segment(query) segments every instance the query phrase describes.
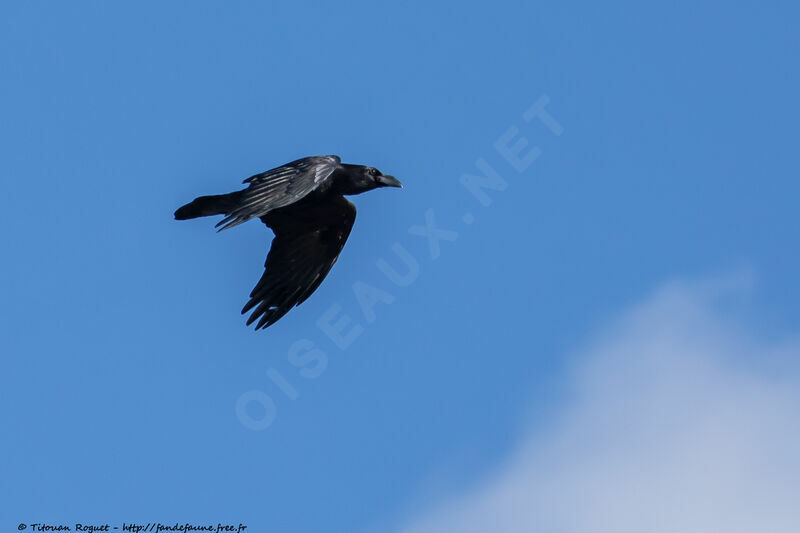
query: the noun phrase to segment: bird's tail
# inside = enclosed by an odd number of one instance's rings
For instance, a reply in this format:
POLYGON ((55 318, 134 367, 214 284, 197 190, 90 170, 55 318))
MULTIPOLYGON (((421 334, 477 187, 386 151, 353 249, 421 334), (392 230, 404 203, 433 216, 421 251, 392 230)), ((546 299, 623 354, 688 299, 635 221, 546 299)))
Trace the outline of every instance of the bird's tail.
POLYGON ((187 204, 179 208, 174 214, 176 220, 183 220, 214 215, 227 214, 234 209, 239 203, 241 191, 227 194, 206 196, 199 197, 187 204))

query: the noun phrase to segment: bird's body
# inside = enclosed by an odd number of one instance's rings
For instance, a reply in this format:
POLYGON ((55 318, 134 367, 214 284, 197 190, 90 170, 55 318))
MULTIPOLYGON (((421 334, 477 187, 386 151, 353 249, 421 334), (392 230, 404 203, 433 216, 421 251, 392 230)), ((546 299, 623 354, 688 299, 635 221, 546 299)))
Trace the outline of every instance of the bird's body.
POLYGON ((245 182, 250 184, 247 189, 227 194, 201 197, 175 211, 175 218, 181 220, 213 215, 226 215, 217 225, 220 231, 259 217, 275 234, 265 265, 265 271, 241 313, 254 309, 247 322, 248 326, 258 319, 257 329, 268 327, 310 296, 323 280, 337 259, 351 231, 357 210, 343 195, 357 194, 379 187, 402 187, 399 181, 372 167, 342 164, 338 156, 311 156, 248 178, 245 182))

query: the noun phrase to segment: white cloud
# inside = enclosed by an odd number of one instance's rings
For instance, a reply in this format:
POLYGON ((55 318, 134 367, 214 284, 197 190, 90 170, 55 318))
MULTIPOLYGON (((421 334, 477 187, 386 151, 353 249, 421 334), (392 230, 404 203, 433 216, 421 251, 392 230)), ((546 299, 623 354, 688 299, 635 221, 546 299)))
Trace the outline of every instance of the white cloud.
POLYGON ((486 532, 509 533, 694 533, 776 533, 800 531, 800 373, 796 372, 800 345, 759 339, 738 321, 730 320, 731 300, 742 293, 742 277, 704 285, 670 284, 628 313, 576 358, 570 378, 570 401, 552 426, 531 433, 499 470, 476 486, 413 517, 400 531, 404 533, 486 532))

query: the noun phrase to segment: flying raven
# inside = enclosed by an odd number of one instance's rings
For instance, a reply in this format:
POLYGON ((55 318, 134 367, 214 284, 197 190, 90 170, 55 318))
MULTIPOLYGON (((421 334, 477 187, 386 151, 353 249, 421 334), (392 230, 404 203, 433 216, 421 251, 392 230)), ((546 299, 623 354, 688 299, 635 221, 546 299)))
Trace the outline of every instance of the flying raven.
POLYGON ((175 219, 182 220, 213 215, 227 215, 215 226, 221 231, 257 217, 275 233, 265 264, 265 271, 250 295, 250 299, 242 310, 242 315, 255 308, 247 321, 248 326, 259 319, 256 329, 265 328, 276 322, 292 308, 302 303, 316 290, 338 258, 355 221, 356 207, 342 196, 358 194, 380 187, 403 187, 397 179, 368 166, 343 164, 337 155, 306 157, 246 179, 249 188, 228 194, 199 197, 175 211, 175 219))

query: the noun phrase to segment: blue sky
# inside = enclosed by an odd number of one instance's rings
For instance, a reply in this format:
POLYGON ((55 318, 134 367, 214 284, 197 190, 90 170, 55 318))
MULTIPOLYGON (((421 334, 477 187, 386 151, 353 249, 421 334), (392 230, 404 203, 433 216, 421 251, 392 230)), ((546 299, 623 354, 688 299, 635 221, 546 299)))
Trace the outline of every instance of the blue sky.
MULTIPOLYGON (((495 477, 523 442, 551 442, 576 399, 573 367, 595 352, 586 347, 642 307, 662 309, 663 285, 679 279, 691 285, 745 271, 753 282, 706 305, 699 289, 687 289, 686 306, 704 308, 702 323, 724 324, 711 343, 718 358, 733 358, 752 375, 796 375, 793 335, 800 325, 797 122, 800 115, 798 8, 792 3, 679 2, 658 7, 634 2, 499 2, 488 3, 300 3, 5 3, 0 9, 0 122, 3 247, 0 331, 3 439, 0 443, 0 518, 9 528, 20 522, 243 522, 254 531, 383 531, 414 526, 416 518, 495 477), (210 219, 176 223, 171 212, 197 195, 234 191, 243 178, 302 156, 330 153, 392 173, 406 186, 355 197, 359 217, 340 260, 315 295, 264 333, 246 329, 239 311, 260 274, 271 234, 255 221, 217 235, 210 219), (461 182, 484 159, 507 184, 483 205, 461 182), (343 350, 316 323, 332 307, 364 331, 343 350), (511 130, 512 144, 522 137, 541 154, 520 173, 495 145, 511 130), (299 341, 322 352, 327 365, 310 374, 291 362, 289 349, 299 341), (381 258, 402 271, 397 244, 419 267, 403 287, 391 282, 376 264, 381 258), (457 238, 441 241, 435 259, 426 238, 408 230, 426 223, 426 212, 457 238), (246 417, 269 422, 265 430, 248 430, 236 402, 252 391, 275 404, 270 414, 249 403, 246 417), (384 291, 369 322, 352 289, 360 282, 384 291), (543 97, 562 134, 524 112, 543 97), (742 331, 756 348, 733 353, 726 339, 742 331), (291 386, 288 395, 276 383, 276 374, 291 386)), ((797 419, 783 411, 784 394, 762 406, 790 436, 800 434, 797 419)), ((665 328, 683 358, 694 330, 665 328)), ((708 374, 730 391, 734 371, 722 363, 708 374)), ((667 323, 682 316, 683 306, 668 306, 667 323)), ((679 383, 690 365, 679 366, 669 384, 679 383)), ((703 387, 689 398, 703 404, 703 387)))

